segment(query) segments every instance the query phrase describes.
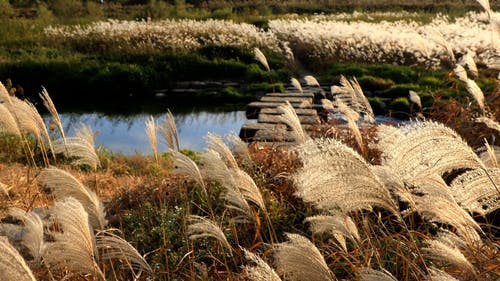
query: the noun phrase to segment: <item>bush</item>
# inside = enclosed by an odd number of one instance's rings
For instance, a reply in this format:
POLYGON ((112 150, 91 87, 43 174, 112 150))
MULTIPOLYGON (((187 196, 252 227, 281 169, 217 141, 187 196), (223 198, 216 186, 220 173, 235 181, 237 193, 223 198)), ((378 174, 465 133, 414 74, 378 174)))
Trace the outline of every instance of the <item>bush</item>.
POLYGON ((430 76, 426 76, 421 78, 418 83, 421 86, 431 88, 436 88, 442 85, 442 80, 437 77, 430 76))
POLYGON ((395 113, 392 115, 400 118, 405 116, 405 114, 400 114, 409 112, 410 108, 410 104, 409 100, 405 97, 399 97, 394 100, 389 104, 387 108, 390 111, 395 113))
POLYGON ((285 89, 282 83, 271 83, 273 84, 267 83, 255 83, 247 86, 246 90, 249 92, 253 93, 262 94, 274 92, 278 92, 281 93, 285 92, 285 89))
POLYGON ((374 114, 378 115, 386 113, 385 112, 385 105, 381 100, 379 97, 368 97, 368 100, 374 112, 374 114))
POLYGON ((420 92, 418 86, 413 84, 401 84, 399 85, 395 85, 379 94, 380 97, 394 98, 403 97, 407 97, 409 93, 410 90, 417 92, 420 92))
POLYGON ((361 77, 357 79, 359 83, 363 90, 376 91, 386 90, 387 89, 394 85, 393 81, 389 79, 385 79, 368 75, 361 77))
POLYGON ((4 19, 9 18, 14 15, 14 10, 8 0, 0 0, 0 19, 4 19))
POLYGON ((81 1, 77 0, 52 0, 48 3, 50 8, 56 16, 64 18, 72 18, 76 16, 82 15, 84 11, 84 8, 81 1))

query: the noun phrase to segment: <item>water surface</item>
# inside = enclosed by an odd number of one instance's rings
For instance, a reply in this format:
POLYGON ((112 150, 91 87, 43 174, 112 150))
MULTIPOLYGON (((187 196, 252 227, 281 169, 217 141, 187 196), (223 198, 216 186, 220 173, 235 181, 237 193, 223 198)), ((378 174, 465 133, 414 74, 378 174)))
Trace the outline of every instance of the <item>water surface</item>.
MULTIPOLYGON (((96 139, 96 146, 103 146, 113 152, 119 153, 130 154, 138 153, 143 154, 151 154, 151 148, 145 130, 145 123, 150 115, 161 124, 166 113, 152 112, 143 112, 131 114, 112 114, 100 112, 67 112, 60 114, 65 131, 68 136, 74 135, 74 129, 78 127, 81 122, 91 126, 93 130, 97 132, 96 139)), ((205 136, 209 132, 221 135, 232 133, 238 134, 243 123, 247 121, 245 115, 245 111, 241 110, 241 108, 210 109, 202 109, 194 107, 190 109, 171 110, 175 118, 179 134, 179 139, 181 148, 187 148, 200 151, 204 149, 205 145, 205 136)), ((165 151, 167 147, 160 135, 158 137, 158 147, 159 151, 165 151)), ((50 118, 46 116, 48 122, 50 118)))

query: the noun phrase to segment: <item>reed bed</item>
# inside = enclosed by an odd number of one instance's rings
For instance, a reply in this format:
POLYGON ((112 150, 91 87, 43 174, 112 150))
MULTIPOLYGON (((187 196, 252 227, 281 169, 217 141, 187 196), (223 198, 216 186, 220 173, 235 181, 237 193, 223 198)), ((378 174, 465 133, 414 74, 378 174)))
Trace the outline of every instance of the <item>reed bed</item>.
POLYGON ((195 50, 207 46, 226 46, 250 49, 257 47, 268 52, 286 55, 291 51, 300 58, 326 63, 331 62, 355 62, 394 63, 406 65, 420 65, 436 67, 440 64, 440 57, 448 55, 440 42, 444 39, 452 48, 454 54, 465 54, 469 51, 474 52, 479 63, 495 65, 494 57, 499 40, 495 30, 496 23, 500 17, 498 13, 491 13, 491 25, 487 13, 470 12, 463 17, 451 19, 439 13, 427 23, 404 19, 408 15, 404 11, 396 20, 379 22, 356 20, 360 17, 359 13, 328 16, 322 15, 296 19, 275 19, 268 22, 269 29, 264 30, 245 23, 237 23, 226 20, 212 20, 200 21, 194 20, 124 21, 111 20, 97 22, 82 26, 53 26, 45 29, 45 34, 50 38, 67 42, 84 49, 117 47, 134 49, 139 51, 172 49, 179 50, 195 50), (437 38, 435 30, 439 30, 444 38, 437 38))

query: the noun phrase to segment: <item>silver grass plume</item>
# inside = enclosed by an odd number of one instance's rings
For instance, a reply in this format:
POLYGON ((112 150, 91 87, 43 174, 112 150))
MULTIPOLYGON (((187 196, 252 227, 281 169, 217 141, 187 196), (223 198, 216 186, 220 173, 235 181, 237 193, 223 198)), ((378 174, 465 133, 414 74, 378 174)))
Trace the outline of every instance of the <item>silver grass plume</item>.
POLYGON ((361 281, 397 281, 397 279, 388 271, 384 269, 378 270, 376 270, 371 268, 365 267, 360 269, 360 275, 361 281))
POLYGON ((498 168, 500 168, 500 163, 499 165, 498 159, 500 159, 500 147, 496 146, 490 146, 486 140, 485 143, 485 151, 479 155, 479 156, 485 167, 498 168))
POLYGON ((395 172, 404 180, 410 180, 418 176, 423 177, 427 175, 434 174, 442 175, 449 171, 461 169, 471 169, 478 168, 482 166, 481 162, 475 153, 459 135, 453 130, 441 124, 433 122, 428 121, 410 124, 398 128, 399 132, 385 127, 379 126, 379 131, 377 135, 379 142, 378 148, 382 153, 382 164, 389 167, 395 172), (388 137, 388 140, 383 139, 388 137))
POLYGON ((61 201, 57 201, 53 209, 54 220, 62 231, 53 231, 49 233, 54 237, 54 242, 47 242, 43 257, 48 264, 58 269, 66 269, 70 271, 85 274, 90 274, 97 277, 102 280, 106 280, 96 261, 97 251, 93 231, 89 224, 87 212, 79 201, 71 197, 68 197, 61 201))
POLYGON ((233 250, 227 239, 223 231, 220 226, 219 226, 213 221, 209 219, 200 216, 194 215, 189 215, 189 223, 187 231, 188 235, 191 240, 197 240, 197 239, 210 237, 215 239, 220 242, 222 246, 230 252, 233 250))
POLYGON ((434 281, 460 281, 447 273, 435 267, 432 266, 428 268, 429 270, 429 274, 425 280, 434 281))
POLYGON ((157 138, 158 128, 158 127, 153 117, 154 116, 150 116, 145 123, 146 127, 145 128, 146 134, 150 143, 154 158, 155 158, 156 162, 158 162, 157 138))
POLYGON ((182 174, 189 177, 197 183, 201 187, 205 194, 207 194, 207 189, 204 181, 200 171, 196 163, 187 156, 175 150, 171 150, 171 151, 176 168, 174 171, 179 174, 182 174))
POLYGON ((428 240, 424 242, 428 247, 423 248, 424 256, 435 261, 447 263, 457 267, 470 273, 475 274, 475 270, 474 267, 457 247, 440 240, 428 240))
POLYGON ((355 77, 353 77, 353 78, 349 80, 350 85, 354 92, 355 97, 356 105, 357 106, 359 111, 361 111, 365 113, 364 120, 371 123, 375 121, 375 119, 373 111, 371 106, 368 100, 364 94, 361 87, 359 83, 355 77))
POLYGON ((377 126, 377 141, 376 145, 371 145, 375 148, 382 152, 386 151, 390 151, 404 136, 402 130, 398 127, 390 125, 381 124, 377 126))
POLYGON ((429 221, 442 223, 450 225, 456 228, 459 235, 471 243, 474 243, 481 240, 477 231, 481 231, 480 227, 474 219, 463 209, 458 205, 449 188, 441 177, 437 175, 430 175, 426 177, 420 177, 416 179, 411 183, 415 188, 411 191, 415 193, 414 200, 416 203, 416 210, 423 218, 429 221))
POLYGON ((328 266, 325 261, 323 256, 314 244, 309 239, 297 234, 285 233, 289 241, 273 245, 276 257, 277 271, 283 274, 286 280, 298 281, 301 280, 320 281, 331 280, 337 280, 334 274, 330 271, 328 266))
POLYGON ((484 95, 482 91, 479 87, 474 80, 468 79, 466 81, 466 88, 470 95, 473 97, 483 113, 485 112, 485 99, 484 95))
POLYGON ((161 125, 160 132, 161 134, 164 139, 171 150, 176 150, 178 151, 180 149, 178 135, 177 127, 176 126, 174 117, 170 110, 168 110, 163 120, 162 127, 161 125))
POLYGON ((24 226, 23 227, 22 243, 29 251, 29 252, 36 262, 40 262, 45 245, 43 240, 44 236, 44 228, 43 221, 37 213, 31 212, 27 212, 21 209, 17 208, 9 208, 9 215, 23 222, 24 226))
POLYGON ((246 277, 251 281, 281 281, 281 280, 277 273, 261 258, 257 255, 243 248, 241 248, 244 254, 246 259, 254 263, 256 265, 252 266, 247 265, 243 267, 243 271, 246 273, 246 277))
POLYGON ((2 253, 0 256, 0 279, 7 281, 36 281, 36 279, 28 266, 18 251, 11 245, 6 237, 0 237, 0 252, 2 253))
POLYGON ((29 103, 31 102, 21 100, 15 97, 11 97, 11 105, 7 104, 8 108, 16 120, 19 128, 22 133, 29 133, 42 142, 50 142, 49 136, 43 120, 33 104, 29 103))
POLYGON ((64 142, 66 137, 65 135, 61 120, 56 108, 46 89, 42 87, 42 92, 39 94, 41 99, 42 99, 43 103, 46 108, 50 113, 52 117, 53 122, 57 127, 60 133, 62 139, 63 139, 64 142))
POLYGON ((347 247, 345 239, 346 237, 354 243, 360 242, 360 237, 356 226, 352 219, 348 215, 338 212, 332 211, 330 215, 323 215, 308 217, 305 220, 305 222, 309 222, 311 231, 313 234, 322 233, 328 233, 332 234, 339 243, 344 251, 347 252, 347 247))
MULTIPOLYGON (((209 149, 202 154, 203 170, 207 177, 220 183, 224 189, 220 197, 225 201, 226 208, 238 212, 237 216, 231 218, 231 221, 237 223, 245 223, 254 221, 254 214, 242 191, 243 190, 241 182, 237 177, 240 175, 236 172, 240 170, 229 169, 221 158, 220 154, 213 150, 209 149)), ((254 201, 258 206, 260 202, 264 205, 262 197, 255 199, 255 197, 259 197, 260 193, 257 188, 258 194, 253 194, 250 192, 246 192, 249 199, 254 201)))
POLYGON ((84 123, 80 123, 78 127, 78 128, 75 129, 75 136, 84 140, 90 144, 93 148, 95 145, 95 136, 96 134, 89 125, 87 125, 84 123))
POLYGON ((422 108, 421 100, 419 95, 414 91, 410 90, 409 93, 409 97, 410 101, 418 105, 419 108, 422 108))
MULTIPOLYGON (((100 260, 118 260, 122 263, 129 267, 132 271, 136 270, 140 272, 144 271, 150 274, 154 273, 152 269, 144 258, 131 244, 122 238, 116 235, 109 231, 103 231, 96 234, 96 245, 101 254, 100 256, 100 260)), ((138 278, 137 274, 133 273, 137 276, 138 278)))
POLYGON ((18 137, 21 137, 21 133, 15 118, 9 110, 4 104, 0 103, 0 131, 1 133, 10 134, 14 135, 18 137))
POLYGON ((312 86, 321 87, 319 83, 315 77, 311 75, 307 75, 303 77, 303 78, 308 86, 312 86))
POLYGON ((469 49, 467 49, 467 53, 463 55, 460 59, 458 63, 459 64, 468 68, 472 76, 477 77, 478 75, 478 70, 476 64, 474 60, 475 54, 476 56, 475 52, 474 52, 469 49))
POLYGON ((261 63, 265 68, 268 72, 270 72, 270 68, 267 60, 265 56, 260 49, 256 48, 254 48, 254 53, 255 59, 261 63))
POLYGON ((240 157, 240 158, 244 164, 249 164, 253 161, 250 154, 247 143, 244 142, 239 136, 234 133, 230 133, 226 138, 231 145, 232 143, 232 148, 235 154, 240 157))
POLYGON ((472 213, 477 213, 481 215, 485 215, 494 211, 500 208, 500 168, 491 168, 487 169, 481 169, 471 170, 464 173, 455 178, 450 185, 451 192, 459 205, 466 210, 472 213))
POLYGON ((9 93, 1 81, 0 82, 0 101, 2 101, 10 105, 12 102, 9 93))
POLYGON ((328 211, 338 208, 346 213, 353 210, 366 209, 371 210, 373 206, 381 207, 397 214, 397 208, 388 191, 377 177, 371 170, 370 166, 359 154, 349 147, 335 140, 325 139, 311 140, 301 146, 297 150, 303 166, 293 177, 296 188, 296 194, 306 202, 314 204, 317 208, 328 211))
POLYGON ((290 82, 293 86, 296 89, 301 93, 303 93, 303 91, 302 87, 300 83, 297 79, 292 77, 290 80, 290 82))
POLYGON ((95 171, 100 164, 100 160, 95 150, 94 146, 85 139, 80 137, 67 137, 65 141, 61 139, 58 139, 53 142, 53 150, 55 154, 62 154, 69 158, 75 158, 71 159, 71 163, 76 166, 82 165, 83 164, 91 166, 95 171))
POLYGON ((452 62, 456 62, 456 59, 454 55, 453 50, 450 44, 446 40, 443 35, 440 31, 434 28, 431 28, 430 31, 431 40, 432 40, 436 43, 444 48, 447 54, 450 58, 452 62))
POLYGON ((229 169, 238 169, 238 164, 231 151, 229 147, 225 144, 220 136, 210 133, 209 132, 206 136, 207 148, 212 150, 218 153, 229 169))
POLYGON ((455 75, 456 76, 460 79, 459 80, 465 83, 467 82, 468 78, 467 73, 463 66, 458 64, 457 64, 453 70, 455 75))
POLYGON ((489 0, 476 0, 482 7, 486 12, 487 13, 489 18, 491 18, 491 10, 489 0))
POLYGON ((295 137, 295 143, 302 144, 310 138, 305 132, 295 111, 295 110, 288 101, 284 104, 278 106, 278 109, 282 114, 278 116, 278 120, 283 123, 287 125, 291 128, 293 133, 295 137))
POLYGON ((409 204, 409 209, 414 210, 416 205, 413 194, 411 192, 407 187, 401 178, 389 168, 385 166, 376 165, 371 167, 372 172, 378 177, 391 194, 397 196, 400 200, 409 204))
POLYGON ((56 199, 61 200, 67 197, 71 197, 79 201, 83 206, 88 214, 90 223, 94 229, 103 229, 107 224, 105 217, 104 207, 97 195, 68 172, 57 168, 47 168, 42 170, 38 177, 38 181, 43 185, 51 190, 56 199))
POLYGON ((476 119, 474 121, 478 123, 482 123, 486 125, 489 128, 495 130, 500 133, 500 124, 496 121, 492 119, 485 116, 481 116, 483 117, 474 118, 476 119))
POLYGON ((343 114, 347 119, 347 124, 349 128, 352 132, 359 147, 362 151, 364 148, 362 135, 356 122, 360 117, 360 115, 354 110, 348 106, 343 102, 339 99, 337 98, 334 103, 337 107, 338 111, 343 114))

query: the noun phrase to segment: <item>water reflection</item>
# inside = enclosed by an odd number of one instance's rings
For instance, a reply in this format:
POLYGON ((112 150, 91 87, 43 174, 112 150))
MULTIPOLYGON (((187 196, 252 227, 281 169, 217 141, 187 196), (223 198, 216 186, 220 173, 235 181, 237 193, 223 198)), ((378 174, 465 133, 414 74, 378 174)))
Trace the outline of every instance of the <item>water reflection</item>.
MULTIPOLYGON (((102 145, 114 152, 121 152, 127 154, 132 154, 136 153, 147 154, 151 153, 149 142, 145 133, 145 123, 148 117, 152 115, 160 123, 163 119, 166 113, 150 113, 144 112, 131 115, 110 115, 103 113, 94 112, 90 113, 61 113, 61 118, 66 134, 69 136, 74 134, 74 129, 78 127, 81 122, 91 126, 94 131, 97 131, 96 146, 102 145)), ((202 150, 205 146, 205 142, 204 138, 208 132, 223 135, 233 132, 238 133, 242 125, 246 120, 244 111, 232 109, 228 111, 220 111, 202 110, 194 108, 190 110, 171 110, 174 115, 179 133, 179 140, 182 148, 188 148, 196 150, 202 150)), ((159 137, 158 144, 160 152, 166 150, 166 146, 161 137, 159 137)), ((50 118, 46 117, 47 122, 50 122, 50 118)))

